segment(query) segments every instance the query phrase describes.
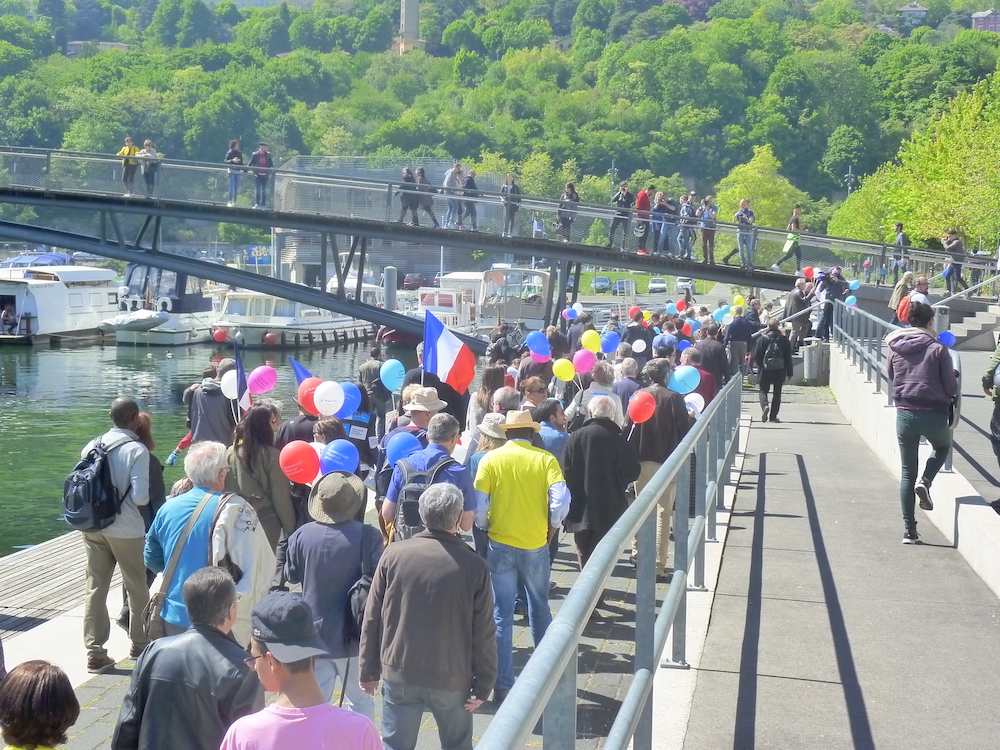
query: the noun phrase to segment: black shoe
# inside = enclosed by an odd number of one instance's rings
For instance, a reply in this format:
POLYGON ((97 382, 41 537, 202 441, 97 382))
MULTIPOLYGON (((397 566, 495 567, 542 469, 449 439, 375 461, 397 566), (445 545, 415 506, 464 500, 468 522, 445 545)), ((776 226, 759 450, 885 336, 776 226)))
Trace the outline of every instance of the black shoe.
POLYGON ((509 689, 495 689, 493 692, 493 701, 495 705, 500 706, 506 698, 509 693, 509 689))
POLYGON ((915 494, 919 501, 919 506, 922 510, 929 511, 933 510, 934 506, 929 491, 929 485, 925 480, 921 479, 915 486, 915 494))
POLYGON ((762 414, 761 421, 765 423, 768 422, 769 416, 769 407, 765 405, 762 409, 762 414))
POLYGON ((993 501, 989 504, 999 515, 1000 513, 1000 499, 993 501))
POLYGON ((919 541, 919 537, 915 524, 913 527, 907 528, 903 535, 902 542, 903 544, 908 545, 917 544, 919 541))
POLYGON ((771 416, 769 420, 772 423, 781 423, 780 419, 774 416, 771 416))

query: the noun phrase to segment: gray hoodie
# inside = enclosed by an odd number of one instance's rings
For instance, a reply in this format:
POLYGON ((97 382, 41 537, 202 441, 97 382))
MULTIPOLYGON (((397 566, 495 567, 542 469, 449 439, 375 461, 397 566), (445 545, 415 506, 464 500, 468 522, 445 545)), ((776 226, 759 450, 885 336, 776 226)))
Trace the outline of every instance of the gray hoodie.
POLYGON ((958 393, 958 385, 951 358, 946 347, 937 341, 934 333, 926 329, 913 327, 893 331, 885 339, 890 351, 888 366, 888 376, 893 384, 893 398, 897 408, 916 410, 929 410, 947 413, 952 397, 958 393))

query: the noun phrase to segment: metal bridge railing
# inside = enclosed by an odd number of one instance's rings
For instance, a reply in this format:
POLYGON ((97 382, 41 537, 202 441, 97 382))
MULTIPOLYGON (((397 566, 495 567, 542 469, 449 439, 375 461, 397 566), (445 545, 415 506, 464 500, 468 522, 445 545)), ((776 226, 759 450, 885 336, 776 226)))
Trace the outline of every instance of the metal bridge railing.
MULTIPOLYGON (((281 211, 391 222, 401 220, 402 199, 415 195, 430 210, 418 209, 418 220, 425 225, 432 224, 429 211, 440 223, 448 212, 449 202, 461 203, 467 229, 471 225, 466 208, 476 206, 478 231, 500 235, 504 227, 504 209, 500 193, 481 189, 476 196, 465 196, 460 189, 450 192, 438 185, 427 186, 431 193, 402 190, 398 182, 276 168, 265 170, 242 167, 238 205, 249 206, 254 202, 254 172, 267 171, 267 207, 281 211)), ((562 206, 553 198, 521 194, 514 220, 514 235, 608 247, 608 229, 616 218, 625 220, 616 233, 614 246, 622 246, 625 252, 635 252, 642 241, 638 235, 646 228, 645 247, 650 254, 657 251, 656 236, 662 228, 664 253, 677 255, 689 247, 695 260, 702 259, 703 232, 698 218, 659 220, 663 215, 585 203, 562 206), (573 218, 568 233, 560 229, 560 216, 573 218)), ((855 265, 860 276, 863 259, 872 258, 876 267, 887 263, 892 280, 894 258, 899 249, 883 243, 800 233, 795 244, 784 229, 761 227, 743 228, 723 219, 714 228, 715 262, 738 266, 741 262, 739 247, 752 254, 754 268, 769 268, 778 262, 787 271, 807 266, 855 265)), ((122 195, 122 156, 8 147, 0 147, 0 186, 45 191, 63 191, 105 195, 122 195)), ((159 158, 155 189, 151 197, 223 206, 228 202, 229 165, 159 158)), ((909 263, 916 271, 938 277, 948 261, 946 254, 908 248, 909 263)), ((144 200, 143 175, 136 174, 133 200, 144 200)), ((970 256, 966 265, 972 272, 978 261, 970 256)), ((413 219, 407 211, 402 221, 413 219)), ((645 186, 633 186, 634 193, 645 186)))
POLYGON ((548 750, 571 750, 576 744, 578 642, 594 607, 625 548, 637 534, 637 570, 634 675, 604 746, 609 750, 623 750, 631 745, 638 750, 652 748, 652 689, 657 666, 686 666, 686 607, 688 591, 705 591, 705 543, 716 538, 716 511, 721 508, 738 448, 742 379, 734 378, 717 396, 629 508, 599 544, 476 748, 480 750, 507 750, 522 746, 539 718, 543 716, 543 746, 548 750), (673 519, 675 547, 673 577, 664 600, 656 612, 656 517, 658 502, 672 483, 678 487, 673 519), (694 477, 695 516, 689 524, 691 473, 694 477), (673 636, 670 654, 664 661, 660 660, 672 630, 673 636))

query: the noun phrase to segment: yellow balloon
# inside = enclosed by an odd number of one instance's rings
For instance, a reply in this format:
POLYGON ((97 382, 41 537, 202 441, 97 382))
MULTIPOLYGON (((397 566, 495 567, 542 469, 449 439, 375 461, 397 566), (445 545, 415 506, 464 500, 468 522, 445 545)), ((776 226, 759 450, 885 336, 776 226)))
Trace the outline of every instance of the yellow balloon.
POLYGON ((572 362, 568 359, 563 358, 558 360, 553 363, 553 372, 556 377, 565 382, 568 382, 572 380, 575 374, 575 369, 572 362))
POLYGON ((647 321, 651 319, 652 313, 651 311, 644 311, 643 314, 643 318, 646 322, 647 321))
MULTIPOLYGON (((601 347, 601 341, 600 334, 595 330, 588 330, 582 333, 580 342, 582 347, 596 353, 600 351, 601 347)), ((565 380, 569 380, 571 378, 565 378, 565 380)))
POLYGON ((745 302, 745 298, 741 295, 737 295, 732 302, 736 306, 743 306, 745 302))

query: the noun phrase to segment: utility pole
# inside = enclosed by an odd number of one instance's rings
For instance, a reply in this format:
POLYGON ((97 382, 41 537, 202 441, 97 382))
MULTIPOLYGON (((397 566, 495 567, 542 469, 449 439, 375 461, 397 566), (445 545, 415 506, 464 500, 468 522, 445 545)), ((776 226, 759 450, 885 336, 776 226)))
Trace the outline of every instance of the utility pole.
POLYGON ((858 182, 857 177, 853 172, 852 165, 849 165, 847 173, 844 177, 844 183, 849 197, 858 182))

